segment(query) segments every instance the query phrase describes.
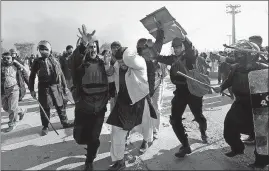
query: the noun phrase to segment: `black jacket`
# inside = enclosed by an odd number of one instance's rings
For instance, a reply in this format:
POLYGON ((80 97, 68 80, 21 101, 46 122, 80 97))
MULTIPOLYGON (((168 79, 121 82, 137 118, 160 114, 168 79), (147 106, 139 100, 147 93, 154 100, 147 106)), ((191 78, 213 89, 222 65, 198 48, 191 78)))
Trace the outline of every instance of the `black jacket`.
POLYGON ((197 57, 195 54, 195 49, 192 45, 192 42, 186 37, 185 41, 183 43, 185 47, 185 51, 179 56, 173 55, 166 56, 158 55, 156 58, 157 61, 161 63, 163 63, 167 65, 171 65, 170 74, 170 78, 173 84, 177 85, 175 86, 186 85, 186 78, 176 73, 179 71, 185 74, 186 74, 185 69, 191 70, 194 69, 194 66, 196 62, 197 57))

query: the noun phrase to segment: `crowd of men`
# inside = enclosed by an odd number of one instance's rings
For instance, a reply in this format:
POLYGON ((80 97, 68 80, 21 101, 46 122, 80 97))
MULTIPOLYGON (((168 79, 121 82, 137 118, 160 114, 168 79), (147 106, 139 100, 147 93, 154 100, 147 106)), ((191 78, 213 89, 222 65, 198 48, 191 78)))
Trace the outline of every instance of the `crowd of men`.
MULTIPOLYGON (((87 145, 86 152, 85 170, 93 170, 93 162, 97 155, 100 144, 99 138, 103 124, 108 102, 110 102, 110 115, 105 123, 112 125, 110 153, 113 163, 108 170, 121 170, 125 168, 124 154, 127 136, 134 130, 140 129, 143 139, 140 149, 142 153, 146 152, 150 145, 157 139, 160 125, 160 115, 163 92, 165 85, 164 79, 169 73, 171 81, 176 87, 171 104, 171 110, 170 123, 176 136, 182 145, 174 156, 181 158, 188 154, 192 153, 185 128, 182 121, 184 112, 188 104, 199 127, 203 143, 207 143, 207 121, 203 114, 202 108, 203 104, 203 96, 212 92, 211 88, 203 87, 199 85, 194 88, 191 82, 179 73, 188 75, 192 73, 198 77, 207 78, 209 73, 207 69, 211 68, 206 61, 208 57, 219 62, 219 80, 220 86, 214 89, 217 93, 221 93, 228 88, 231 96, 234 101, 224 121, 224 138, 232 149, 225 156, 232 157, 244 153, 244 145, 240 137, 241 133, 250 135, 246 142, 255 141, 253 118, 249 96, 248 81, 246 76, 250 71, 268 68, 268 56, 261 56, 258 52, 263 51, 261 36, 251 36, 248 41, 240 42, 234 45, 243 49, 247 49, 258 53, 252 53, 237 50, 206 54, 197 51, 190 40, 184 34, 176 35, 172 42, 174 54, 166 56, 160 55, 162 49, 164 37, 163 25, 156 21, 158 30, 156 40, 154 44, 150 39, 140 38, 134 52, 132 47, 127 47, 116 41, 111 44, 111 48, 99 53, 99 43, 94 35, 95 31, 89 34, 84 25, 79 30, 81 35, 74 50, 72 46, 68 45, 64 54, 58 58, 53 57, 51 44, 45 40, 40 41, 38 45, 39 56, 29 58, 30 73, 28 77, 25 66, 17 59, 17 54, 13 49, 2 54, 1 67, 1 96, 3 109, 9 113, 9 120, 7 132, 14 130, 18 121, 22 119, 26 111, 21 109, 18 104, 26 92, 25 83, 30 91, 32 97, 39 101, 43 136, 48 134, 49 128, 50 108, 55 106, 63 128, 74 127, 73 136, 77 144, 87 145), (72 97, 75 103, 75 118, 74 123, 69 121, 66 114, 66 108, 68 100, 67 92, 72 92, 72 97), (38 75, 38 99, 35 90, 35 80, 38 75), (166 66, 171 66, 169 71, 166 66)), ((249 166, 256 167, 264 167, 269 164, 269 156, 260 155, 255 151, 255 163, 249 166)))

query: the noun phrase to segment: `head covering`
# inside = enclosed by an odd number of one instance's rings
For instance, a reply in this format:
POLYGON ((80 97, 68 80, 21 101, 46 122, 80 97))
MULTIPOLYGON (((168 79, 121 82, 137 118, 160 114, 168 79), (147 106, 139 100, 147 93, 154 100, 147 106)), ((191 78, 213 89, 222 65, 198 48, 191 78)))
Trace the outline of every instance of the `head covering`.
POLYGON ((247 40, 240 40, 238 41, 234 44, 231 45, 231 47, 239 48, 233 50, 235 54, 235 58, 238 54, 244 55, 248 60, 249 61, 254 61, 258 59, 260 54, 254 52, 257 51, 260 51, 260 49, 258 45, 254 43, 247 40), (253 52, 249 52, 243 51, 244 49, 247 50, 252 50, 253 52))
POLYGON ((115 41, 111 44, 111 48, 116 47, 121 47, 121 45, 119 41, 115 41))
MULTIPOLYGON (((260 50, 259 46, 255 43, 251 42, 247 40, 240 40, 234 44, 231 45, 231 47, 233 47, 241 49, 247 49, 256 51, 260 51, 260 50)), ((241 51, 239 50, 234 50, 237 51, 241 51)))
POLYGON ((258 46, 260 44, 261 45, 263 41, 262 37, 258 35, 253 35, 255 36, 250 36, 249 39, 250 43, 251 42, 257 43, 258 46))
POLYGON ((16 53, 17 55, 17 51, 14 49, 10 49, 9 51, 11 54, 16 53))
POLYGON ((11 53, 9 51, 5 51, 7 52, 2 53, 2 57, 5 56, 11 56, 11 53))
POLYGON ((41 40, 38 44, 37 49, 38 51, 41 46, 45 46, 50 52, 52 52, 52 48, 50 43, 49 42, 45 40, 41 40))
POLYGON ((181 39, 177 37, 173 39, 172 42, 172 47, 175 47, 182 46, 183 42, 182 39, 181 39))

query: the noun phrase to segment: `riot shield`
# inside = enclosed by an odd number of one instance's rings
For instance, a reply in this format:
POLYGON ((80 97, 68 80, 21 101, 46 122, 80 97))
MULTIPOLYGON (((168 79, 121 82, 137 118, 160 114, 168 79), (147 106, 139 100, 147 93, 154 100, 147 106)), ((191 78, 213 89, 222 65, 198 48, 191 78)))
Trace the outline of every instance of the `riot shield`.
POLYGON ((268 126, 269 120, 269 108, 268 77, 268 69, 265 69, 261 70, 251 71, 248 76, 249 81, 249 85, 251 97, 252 109, 254 125, 255 136, 257 153, 263 155, 269 155, 269 124, 268 126))
POLYGON ((164 26, 164 37, 165 37, 163 42, 164 44, 169 42, 173 40, 175 37, 175 33, 173 32, 180 32, 180 29, 184 35, 187 35, 187 33, 181 25, 176 21, 165 7, 163 7, 159 9, 148 15, 144 18, 140 20, 140 21, 149 32, 152 36, 156 38, 157 34, 157 27, 154 21, 154 18, 158 21, 162 23, 164 26), (173 31, 169 30, 173 27, 174 28, 173 31))

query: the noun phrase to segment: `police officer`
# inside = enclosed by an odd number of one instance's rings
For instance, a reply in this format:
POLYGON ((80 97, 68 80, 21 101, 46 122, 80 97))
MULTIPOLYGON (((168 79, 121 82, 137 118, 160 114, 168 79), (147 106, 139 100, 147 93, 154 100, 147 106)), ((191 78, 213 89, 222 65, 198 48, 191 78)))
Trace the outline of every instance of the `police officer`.
POLYGON ((41 119, 43 127, 42 130, 42 135, 48 135, 48 126, 49 122, 45 116, 47 114, 48 118, 50 118, 50 107, 55 106, 61 122, 64 128, 68 128, 73 126, 73 123, 68 122, 68 119, 66 114, 66 110, 65 106, 63 102, 63 94, 66 93, 66 84, 65 79, 60 66, 59 62, 52 57, 52 49, 50 43, 45 40, 41 40, 38 45, 38 50, 40 53, 41 57, 34 60, 31 70, 29 81, 29 89, 32 97, 36 99, 36 93, 34 89, 35 79, 37 73, 38 77, 38 99, 40 103, 44 109, 46 113, 40 108, 41 119))

